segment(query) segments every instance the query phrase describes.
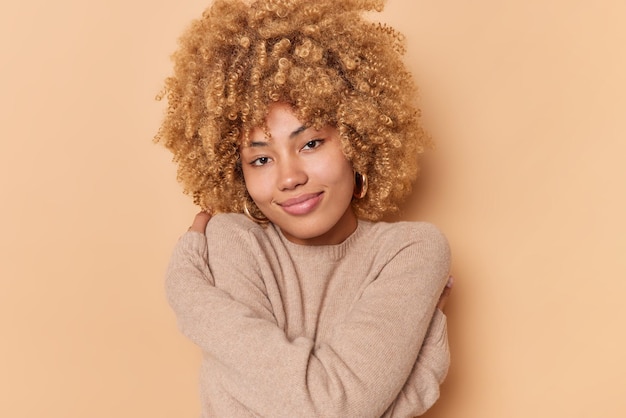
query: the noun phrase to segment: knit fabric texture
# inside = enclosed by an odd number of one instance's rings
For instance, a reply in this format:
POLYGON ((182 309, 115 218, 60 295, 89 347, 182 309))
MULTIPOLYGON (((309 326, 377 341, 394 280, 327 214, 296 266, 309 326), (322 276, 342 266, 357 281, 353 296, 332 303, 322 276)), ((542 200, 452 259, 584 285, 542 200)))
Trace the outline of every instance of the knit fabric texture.
POLYGON ((219 214, 210 220, 205 234, 188 232, 182 236, 174 250, 166 275, 166 292, 182 333, 201 348, 203 355, 200 377, 200 394, 203 417, 410 417, 422 414, 438 399, 440 385, 450 367, 445 315, 435 307, 448 278, 450 254, 446 238, 432 224, 416 222, 391 223, 359 221, 356 231, 339 245, 307 246, 289 242, 275 225, 260 226, 239 214, 219 214))

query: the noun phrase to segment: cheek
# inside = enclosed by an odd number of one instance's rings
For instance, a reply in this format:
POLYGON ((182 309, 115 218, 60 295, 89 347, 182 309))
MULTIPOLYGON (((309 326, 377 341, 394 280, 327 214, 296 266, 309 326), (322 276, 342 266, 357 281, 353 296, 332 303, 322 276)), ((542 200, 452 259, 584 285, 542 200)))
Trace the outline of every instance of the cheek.
POLYGON ((353 171, 351 164, 342 157, 341 159, 336 159, 331 162, 327 162, 319 167, 318 168, 317 173, 322 182, 333 186, 337 193, 344 194, 351 198, 354 186, 353 171))
POLYGON ((261 200, 266 193, 267 184, 268 182, 263 180, 263 179, 259 172, 256 171, 249 168, 243 168, 243 176, 245 185, 249 195, 252 199, 256 201, 261 200))
POLYGON ((243 168, 242 169, 243 176, 244 182, 244 184, 248 193, 252 195, 251 190, 251 189, 254 190, 254 179, 253 175, 249 172, 249 169, 243 168))
POLYGON ((334 174, 337 180, 337 182, 343 185, 350 185, 352 188, 354 174, 351 163, 347 160, 341 155, 340 161, 335 164, 336 169, 334 174))

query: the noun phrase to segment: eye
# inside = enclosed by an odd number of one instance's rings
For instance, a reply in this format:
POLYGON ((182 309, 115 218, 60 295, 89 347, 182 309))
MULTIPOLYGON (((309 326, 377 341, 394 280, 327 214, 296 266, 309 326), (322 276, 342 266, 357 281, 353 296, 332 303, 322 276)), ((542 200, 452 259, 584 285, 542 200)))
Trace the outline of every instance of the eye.
POLYGON ((323 142, 323 140, 321 139, 315 139, 310 141, 309 141, 304 145, 303 150, 311 150, 319 147, 323 142))
POLYGON ((262 156, 264 157, 259 157, 255 159, 250 162, 250 165, 255 166, 261 166, 265 165, 270 162, 270 158, 268 157, 262 156))

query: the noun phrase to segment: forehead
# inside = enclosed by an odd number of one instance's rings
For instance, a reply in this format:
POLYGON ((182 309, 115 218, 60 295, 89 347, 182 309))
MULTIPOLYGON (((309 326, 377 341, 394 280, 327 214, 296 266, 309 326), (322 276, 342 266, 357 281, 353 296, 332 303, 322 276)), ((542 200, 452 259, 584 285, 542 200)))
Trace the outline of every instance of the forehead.
POLYGON ((290 105, 283 103, 272 104, 268 109, 268 113, 265 120, 265 127, 271 132, 291 132, 294 128, 298 128, 305 125, 306 123, 298 118, 294 110, 290 105))
POLYGON ((267 140, 273 137, 289 137, 302 132, 308 128, 308 124, 298 118, 291 104, 279 102, 270 105, 262 125, 255 126, 250 128, 247 133, 248 138, 243 138, 243 145, 252 141, 264 139, 267 140))

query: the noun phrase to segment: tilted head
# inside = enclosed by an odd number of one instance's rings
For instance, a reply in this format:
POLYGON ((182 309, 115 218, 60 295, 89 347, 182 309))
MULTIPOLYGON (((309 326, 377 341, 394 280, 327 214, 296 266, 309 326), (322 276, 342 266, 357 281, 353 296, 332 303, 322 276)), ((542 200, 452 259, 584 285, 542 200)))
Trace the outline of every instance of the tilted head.
POLYGON ((218 212, 242 212, 246 200, 250 202, 243 178, 238 150, 246 143, 253 128, 264 127, 270 105, 279 102, 290 103, 297 118, 308 126, 320 128, 329 124, 338 130, 343 151, 354 170, 367 175, 370 184, 366 196, 352 201, 355 214, 362 219, 376 220, 397 209, 398 205, 409 193, 418 168, 417 157, 429 143, 419 123, 419 111, 415 105, 416 93, 412 79, 400 58, 404 51, 401 35, 387 26, 366 21, 362 16, 365 10, 382 10, 384 0, 317 0, 216 0, 200 19, 193 22, 180 40, 180 46, 173 56, 175 74, 167 79, 162 97, 167 97, 168 110, 156 139, 173 152, 180 180, 199 206, 218 212))

